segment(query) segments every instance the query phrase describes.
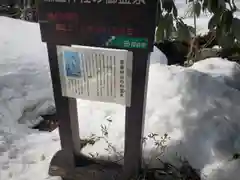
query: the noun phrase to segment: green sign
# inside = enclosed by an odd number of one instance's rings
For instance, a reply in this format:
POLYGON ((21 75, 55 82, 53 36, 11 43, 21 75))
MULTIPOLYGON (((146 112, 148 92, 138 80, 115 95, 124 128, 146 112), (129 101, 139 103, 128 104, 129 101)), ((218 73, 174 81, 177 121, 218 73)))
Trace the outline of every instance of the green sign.
POLYGON ((121 48, 130 48, 143 49, 147 49, 148 47, 148 39, 146 38, 139 38, 123 36, 112 36, 112 38, 111 38, 106 42, 106 46, 113 46, 121 48))

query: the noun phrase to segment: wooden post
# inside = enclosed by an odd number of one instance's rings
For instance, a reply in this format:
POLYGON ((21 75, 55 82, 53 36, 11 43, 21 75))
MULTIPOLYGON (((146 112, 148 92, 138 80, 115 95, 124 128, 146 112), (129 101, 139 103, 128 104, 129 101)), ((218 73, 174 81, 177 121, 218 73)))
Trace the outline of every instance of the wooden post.
POLYGON ((64 162, 68 168, 75 168, 75 161, 76 157, 80 152, 81 148, 80 143, 79 129, 77 112, 77 108, 76 99, 72 98, 64 97, 62 95, 61 85, 59 71, 57 56, 57 52, 56 45, 54 44, 49 44, 48 42, 47 46, 48 50, 49 62, 51 73, 52 83, 56 109, 57 119, 59 123, 59 132, 61 143, 62 150, 61 153, 64 157, 64 162))
POLYGON ((132 84, 131 97, 131 107, 126 107, 125 128, 125 137, 124 172, 124 180, 129 180, 133 176, 137 176, 140 172, 142 161, 142 144, 144 123, 145 113, 145 105, 148 80, 149 58, 149 52, 139 51, 134 51, 133 58, 132 84))

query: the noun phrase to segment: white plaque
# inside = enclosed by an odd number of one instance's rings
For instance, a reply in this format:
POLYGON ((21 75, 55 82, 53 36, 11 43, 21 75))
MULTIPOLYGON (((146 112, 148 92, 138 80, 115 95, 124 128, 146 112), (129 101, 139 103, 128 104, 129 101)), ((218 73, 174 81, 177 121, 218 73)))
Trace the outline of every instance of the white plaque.
POLYGON ((62 91, 62 95, 68 97, 84 99, 88 100, 106 102, 110 102, 130 106, 131 102, 131 89, 132 69, 132 65, 133 53, 129 51, 125 50, 112 49, 104 48, 99 48, 83 46, 57 46, 58 58, 61 81, 62 91))

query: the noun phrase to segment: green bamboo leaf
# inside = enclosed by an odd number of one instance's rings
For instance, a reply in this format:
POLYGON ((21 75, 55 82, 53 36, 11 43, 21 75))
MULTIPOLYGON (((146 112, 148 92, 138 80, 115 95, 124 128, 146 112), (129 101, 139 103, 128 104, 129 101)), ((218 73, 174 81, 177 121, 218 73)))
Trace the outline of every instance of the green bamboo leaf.
POLYGON ((158 43, 164 40, 164 31, 165 29, 164 24, 162 24, 161 20, 158 26, 157 25, 156 36, 156 42, 158 43))
POLYGON ((164 9, 169 13, 172 11, 174 3, 173 0, 162 0, 162 8, 164 9))
POLYGON ((160 21, 160 19, 162 15, 162 8, 160 0, 158 0, 156 12, 156 24, 155 24, 157 27, 160 21))
POLYGON ((209 12, 214 13, 215 13, 219 10, 218 1, 219 0, 208 0, 208 8, 209 12))
POLYGON ((212 30, 216 27, 219 20, 219 16, 216 14, 214 14, 210 19, 208 23, 208 29, 211 30, 212 30))
POLYGON ((191 38, 191 36, 188 26, 181 21, 178 21, 177 24, 177 28, 178 36, 177 38, 181 41, 189 41, 191 38))
POLYGON ((199 2, 195 2, 197 3, 194 3, 194 13, 195 13, 197 17, 199 17, 201 12, 201 4, 199 2))
POLYGON ((220 20, 220 24, 225 32, 229 32, 232 24, 233 16, 232 12, 228 10, 226 11, 224 11, 222 15, 220 20))
POLYGON ((203 0, 202 6, 202 10, 205 11, 208 9, 208 0, 203 0))
POLYGON ((225 0, 218 0, 218 8, 225 9, 226 9, 226 5, 225 0))
POLYGON ((218 42, 221 47, 226 48, 231 48, 233 46, 234 40, 234 36, 231 34, 222 34, 222 36, 217 37, 218 42))
POLYGON ((195 32, 195 28, 191 26, 188 26, 189 32, 192 34, 196 33, 195 32))
POLYGON ((166 26, 174 24, 173 23, 173 18, 172 14, 166 14, 164 17, 166 25, 166 26))
POLYGON ((171 14, 166 14, 165 19, 166 26, 165 27, 165 38, 167 39, 171 38, 173 30, 173 15, 171 14))
POLYGON ((233 17, 232 26, 232 30, 235 37, 239 42, 240 40, 240 19, 234 18, 233 17))
POLYGON ((173 14, 176 19, 178 15, 178 11, 175 4, 173 6, 173 14))

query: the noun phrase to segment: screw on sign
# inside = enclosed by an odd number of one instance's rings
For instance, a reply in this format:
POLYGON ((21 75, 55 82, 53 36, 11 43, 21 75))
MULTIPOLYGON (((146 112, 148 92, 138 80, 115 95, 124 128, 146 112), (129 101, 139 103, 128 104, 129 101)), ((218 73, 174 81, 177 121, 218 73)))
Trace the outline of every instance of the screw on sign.
POLYGON ((139 172, 141 168, 142 152, 142 133, 144 120, 146 88, 148 73, 149 53, 153 51, 153 45, 155 30, 155 19, 157 4, 157 0, 40 0, 39 7, 39 19, 42 41, 47 43, 50 68, 58 121, 59 121, 59 131, 61 142, 61 150, 56 153, 52 160, 50 165, 49 174, 53 176, 61 176, 68 179, 79 177, 79 179, 109 180, 116 175, 121 180, 129 180, 132 176, 136 176, 139 172), (88 91, 88 98, 91 90, 89 84, 94 81, 98 82, 94 91, 99 90, 97 97, 106 94, 111 98, 116 98, 116 88, 119 96, 123 99, 130 96, 130 106, 126 106, 125 125, 124 166, 115 163, 88 158, 81 153, 82 146, 79 136, 79 129, 76 103, 76 99, 71 96, 63 96, 65 92, 62 84, 69 86, 72 93, 84 94, 86 87, 88 91), (69 81, 63 82, 62 77, 65 67, 59 64, 57 50, 56 46, 63 48, 67 47, 69 51, 73 51, 72 45, 81 45, 82 52, 95 52, 83 46, 91 46, 95 47, 99 54, 109 53, 111 58, 96 57, 83 54, 84 60, 80 62, 84 64, 84 82, 81 78, 69 77, 69 81), (97 175, 91 178, 90 177, 89 169, 96 171, 97 175), (114 80, 112 84, 108 84, 108 89, 105 88, 105 81, 114 80), (96 69, 92 68, 93 65, 101 68, 97 74, 96 69), (103 66, 109 66, 109 69, 103 68, 103 66), (112 76, 118 76, 116 81, 112 76), (97 171, 103 168, 107 171, 97 171), (129 55, 132 59, 125 58, 129 55), (131 66, 131 71, 126 67, 131 66), (112 74, 110 77, 104 74, 112 74), (131 96, 127 93, 129 89, 131 96), (110 54, 114 51, 115 54, 110 54), (119 61, 116 61, 116 56, 119 61), (109 172, 111 177, 108 176, 109 172))

